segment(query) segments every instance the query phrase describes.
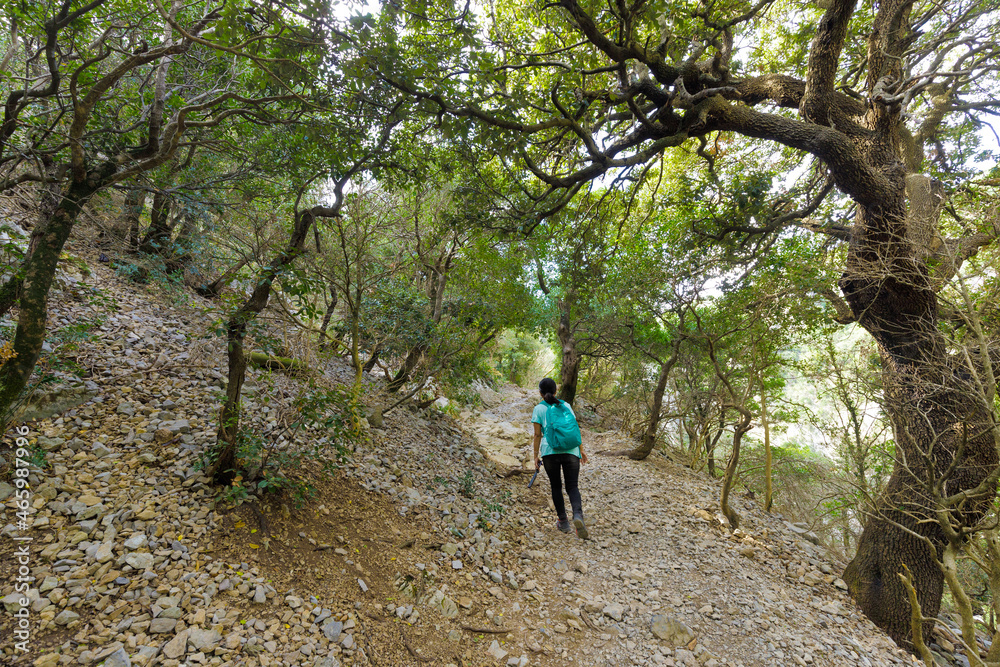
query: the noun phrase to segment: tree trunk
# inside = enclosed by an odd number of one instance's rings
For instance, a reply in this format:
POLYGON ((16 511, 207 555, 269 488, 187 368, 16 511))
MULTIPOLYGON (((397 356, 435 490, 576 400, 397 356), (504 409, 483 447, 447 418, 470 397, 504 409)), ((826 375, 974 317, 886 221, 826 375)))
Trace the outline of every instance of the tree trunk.
POLYGON ((719 428, 712 437, 708 437, 706 428, 705 443, 705 448, 706 452, 708 469, 711 477, 716 478, 716 463, 714 454, 717 444, 724 432, 724 414, 720 419, 719 428))
MULTIPOLYGON (((4 315, 21 299, 25 273, 31 257, 41 237, 32 232, 21 266, 17 270, 0 289, 0 316, 4 315)), ((44 226, 48 220, 53 218, 62 200, 60 188, 56 183, 44 183, 39 188, 38 222, 35 227, 44 226)), ((59 176, 59 168, 53 165, 51 158, 44 158, 43 162, 46 174, 55 178, 59 176)), ((27 230, 33 228, 26 226, 27 230)))
POLYGON ((151 222, 146 234, 141 243, 139 249, 142 253, 164 255, 168 252, 172 231, 168 223, 171 202, 165 193, 159 191, 154 194, 151 211, 151 222))
POLYGON ((947 545, 943 551, 940 566, 950 591, 954 605, 959 613, 962 638, 966 646, 966 657, 969 661, 971 667, 985 667, 979 654, 972 603, 959 578, 958 567, 958 559, 961 553, 961 545, 951 543, 947 545))
POLYGON ((672 354, 665 362, 661 362, 660 372, 653 396, 653 403, 646 429, 642 438, 641 445, 630 452, 629 457, 634 460, 642 460, 650 454, 655 445, 657 432, 661 414, 663 397, 671 371, 679 359, 679 351, 682 340, 682 336, 677 336, 672 344, 672 354))
POLYGON ((772 508, 773 496, 772 474, 773 454, 771 447, 770 438, 769 423, 766 406, 766 393, 762 384, 761 391, 761 418, 764 434, 765 464, 765 497, 764 508, 765 512, 770 512, 772 508))
POLYGON ((141 217, 145 204, 145 192, 137 188, 127 190, 124 203, 125 220, 128 228, 127 235, 127 248, 130 253, 134 253, 138 252, 141 239, 140 236, 140 225, 141 217))
POLYGON ((11 308, 21 297, 21 292, 23 284, 23 278, 24 264, 0 287, 0 317, 7 314, 11 308))
MULTIPOLYGON (((996 529, 987 530, 984 539, 987 555, 992 566, 987 571, 989 583, 991 614, 994 624, 1000 616, 1000 543, 996 529)), ((991 646, 985 658, 986 662, 1000 662, 1000 628, 996 628, 993 633, 991 646)))
POLYGON ((739 464, 742 436, 752 428, 751 422, 752 416, 750 412, 745 409, 739 409, 742 416, 741 421, 735 426, 732 452, 725 472, 720 501, 721 510, 730 522, 730 530, 734 530, 739 527, 739 514, 729 505, 729 498, 735 478, 735 474, 739 464))
POLYGON ((313 213, 308 211, 297 213, 294 227, 288 245, 273 259, 262 273, 250 297, 230 319, 227 327, 228 359, 228 380, 226 400, 220 412, 220 424, 218 438, 218 455, 210 470, 214 483, 229 485, 235 477, 239 463, 237 456, 242 387, 245 379, 247 359, 244 349, 244 341, 248 324, 266 307, 274 282, 279 279, 287 266, 302 252, 306 237, 315 217, 313 213))
MULTIPOLYGON (((937 562, 945 545, 943 531, 934 517, 934 500, 927 491, 955 463, 954 471, 940 489, 945 497, 975 488, 997 468, 998 456, 992 436, 989 409, 964 378, 974 372, 947 355, 944 338, 938 329, 936 296, 930 287, 926 265, 915 260, 915 252, 906 235, 903 171, 900 164, 896 170, 885 169, 897 189, 898 197, 880 200, 878 208, 859 204, 841 288, 859 322, 877 341, 882 365, 885 408, 893 427, 897 449, 894 470, 859 539, 857 553, 843 574, 852 595, 869 618, 902 646, 910 648, 909 605, 905 588, 898 575, 904 563, 911 569, 920 606, 928 619, 938 616, 944 580, 937 562), (927 537, 934 546, 930 548, 921 537, 927 537), (963 429, 970 435, 963 441, 963 429)), ((995 483, 987 492, 953 510, 954 520, 967 527, 978 522, 996 494, 995 483)))
POLYGON ((322 321, 319 334, 320 341, 320 351, 325 350, 328 343, 326 333, 333 315, 338 305, 338 295, 336 286, 330 285, 330 294, 331 300, 328 305, 322 321))
POLYGON ((636 460, 643 460, 650 454, 655 445, 663 398, 672 365, 664 363, 661 367, 656 387, 654 391, 652 404, 646 428, 642 436, 641 444, 628 454, 629 458, 636 460))
POLYGON ((569 316, 568 308, 564 308, 558 325, 557 336, 561 346, 560 386, 558 398, 572 405, 576 397, 581 360, 581 356, 578 351, 569 316))
POLYGON ((180 230, 175 240, 169 244, 169 253, 164 257, 168 274, 183 274, 187 266, 193 258, 191 252, 197 233, 197 220, 190 208, 184 208, 179 216, 179 224, 180 230))
POLYGON ((231 282, 241 268, 243 268, 249 261, 245 258, 225 271, 222 275, 210 284, 197 287, 194 289, 198 294, 206 298, 216 298, 221 295, 222 290, 231 282))
POLYGON ((87 179, 80 183, 71 182, 66 193, 61 199, 49 218, 38 223, 33 231, 29 247, 31 251, 24 268, 23 285, 19 303, 19 317, 12 348, 15 356, 7 360, 0 368, 0 421, 5 429, 14 416, 14 411, 36 365, 45 339, 47 318, 47 296, 52 283, 63 247, 82 208, 94 193, 107 182, 114 169, 105 167, 87 174, 87 179))
POLYGON ((393 392, 397 391, 408 382, 413 371, 416 368, 427 349, 425 345, 418 345, 410 350, 402 365, 392 380, 387 386, 388 392, 393 392))
POLYGON ((375 367, 379 359, 380 352, 377 347, 372 353, 370 357, 363 367, 364 372, 370 373, 375 367))

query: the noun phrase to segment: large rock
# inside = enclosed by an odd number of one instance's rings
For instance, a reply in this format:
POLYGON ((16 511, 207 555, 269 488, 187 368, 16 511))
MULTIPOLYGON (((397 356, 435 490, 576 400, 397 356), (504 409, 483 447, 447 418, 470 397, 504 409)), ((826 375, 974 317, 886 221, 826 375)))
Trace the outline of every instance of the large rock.
POLYGON ((488 650, 489 654, 494 657, 498 661, 502 661, 508 654, 508 652, 501 648, 497 640, 493 640, 488 650))
POLYGON ((178 659, 186 653, 187 640, 190 629, 185 629, 176 635, 175 637, 165 644, 162 650, 164 656, 173 660, 178 659))
POLYGON ((154 562, 154 558, 153 554, 147 553, 130 553, 125 558, 125 562, 137 570, 145 570, 153 566, 154 562))
POLYGON ((137 533, 124 542, 124 546, 130 550, 135 550, 144 547, 148 542, 147 536, 143 533, 137 533))
POLYGON ((341 663, 336 657, 332 656, 326 656, 322 657, 318 657, 314 663, 313 667, 341 667, 341 663))
POLYGON ((21 603, 24 599, 25 603, 23 606, 27 606, 27 596, 15 591, 3 598, 2 602, 4 607, 8 612, 13 613, 20 609, 22 605, 21 603))
POLYGON ((58 625, 67 625, 79 619, 80 615, 70 610, 64 610, 55 617, 54 622, 58 625))
POLYGON ((153 619, 150 624, 149 628, 149 632, 155 634, 163 634, 171 632, 174 630, 177 624, 177 619, 173 618, 163 617, 162 616, 153 619))
POLYGON ((198 651, 208 652, 213 650, 222 640, 222 635, 216 630, 205 630, 198 628, 191 628, 188 632, 188 643, 198 651))
POLYGON ((58 653, 50 653, 39 657, 32 663, 33 667, 58 667, 60 656, 58 653))
POLYGON ((332 642, 338 642, 343 630, 344 624, 339 621, 332 620, 325 625, 321 629, 325 637, 332 642))
POLYGON ((602 613, 616 621, 621 622, 624 616, 624 607, 619 603, 610 603, 603 608, 602 613))
POLYGON ((113 543, 109 542, 103 542, 98 548, 95 554, 95 560, 99 563, 105 563, 113 558, 113 543))
POLYGON ((446 596, 441 590, 437 590, 427 601, 427 605, 436 610, 446 618, 455 618, 458 614, 458 607, 454 600, 446 596))
POLYGON ((693 631, 681 621, 664 615, 654 615, 651 620, 650 629, 654 636, 674 646, 683 646, 688 644, 695 636, 693 631))
POLYGON ((124 648, 119 648, 104 659, 103 667, 131 667, 131 662, 124 648))

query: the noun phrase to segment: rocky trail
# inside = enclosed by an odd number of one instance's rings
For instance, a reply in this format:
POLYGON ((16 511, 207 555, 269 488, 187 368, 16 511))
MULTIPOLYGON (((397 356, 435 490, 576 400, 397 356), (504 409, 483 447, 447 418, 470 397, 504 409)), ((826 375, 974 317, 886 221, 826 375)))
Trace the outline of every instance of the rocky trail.
MULTIPOLYGON (((396 409, 329 477, 316 466, 302 473, 318 490, 300 506, 289 496, 267 495, 234 508, 219 498, 196 464, 214 439, 224 346, 218 338, 205 335, 219 316, 213 305, 193 297, 170 300, 155 287, 137 287, 97 264, 88 277, 66 269, 52 298, 51 328, 92 326, 73 354, 80 373, 54 370, 64 381, 48 392, 26 437, 45 452, 46 467, 31 468, 31 515, 25 530, 17 525, 12 484, 12 435, 0 447, 2 531, 0 542, 0 665, 279 666, 400 665, 663 665, 706 666, 914 664, 859 613, 811 535, 744 498, 737 503, 744 527, 731 534, 717 516, 718 483, 659 456, 637 463, 621 457, 594 455, 580 476, 591 541, 556 532, 544 474, 530 491, 525 475, 501 477, 511 467, 530 468, 529 423, 535 396, 519 388, 481 389, 482 405, 451 417, 434 407, 419 411, 396 409), (29 544, 30 651, 22 653, 15 642, 17 548, 29 544)), ((247 383, 246 415, 252 430, 284 447, 302 446, 282 426, 304 381, 253 369, 247 383)), ((592 453, 629 446, 623 436, 584 418, 584 436, 592 453)), ((351 371, 335 358, 322 369, 325 382, 346 381, 351 371)), ((943 634, 936 648, 954 665, 965 659, 943 634)), ((330 446, 322 434, 311 434, 307 445, 330 446)))

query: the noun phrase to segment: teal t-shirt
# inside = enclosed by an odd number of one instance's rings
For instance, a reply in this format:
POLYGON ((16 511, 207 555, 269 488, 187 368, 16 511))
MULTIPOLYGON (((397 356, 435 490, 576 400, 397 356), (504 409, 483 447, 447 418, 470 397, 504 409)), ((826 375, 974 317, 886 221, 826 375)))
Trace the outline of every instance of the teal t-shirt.
MULTIPOLYGON (((531 422, 541 424, 542 433, 542 437, 539 450, 540 457, 542 457, 556 453, 552 451, 545 437, 546 417, 548 408, 548 404, 543 401, 536 405, 533 410, 531 422)), ((580 458, 581 456, 580 448, 578 447, 566 452, 558 452, 561 453, 566 453, 574 455, 580 458)), ((572 406, 567 403, 566 405, 575 417, 575 412, 573 412, 572 406)))

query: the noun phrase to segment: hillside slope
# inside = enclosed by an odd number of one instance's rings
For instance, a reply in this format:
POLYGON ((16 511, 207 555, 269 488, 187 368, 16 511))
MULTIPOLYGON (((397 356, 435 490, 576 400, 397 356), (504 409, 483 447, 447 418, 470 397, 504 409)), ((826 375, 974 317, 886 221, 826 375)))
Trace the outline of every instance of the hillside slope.
MULTIPOLYGON (((229 510, 195 466, 202 451, 214 440, 223 351, 219 339, 201 337, 219 315, 207 301, 173 306, 154 288, 137 287, 97 264, 93 277, 66 282, 51 301, 53 328, 95 319, 94 339, 80 343, 76 361, 87 370, 86 403, 30 425, 30 439, 46 451, 47 468, 32 470, 32 527, 19 532, 9 485, 1 485, 3 538, 0 542, 0 596, 4 596, 0 664, 62 665, 385 665, 878 665, 912 662, 859 613, 817 548, 748 499, 737 501, 745 529, 731 535, 716 518, 717 483, 657 456, 642 463, 595 454, 582 473, 581 488, 593 539, 585 542, 555 531, 545 476, 529 491, 526 476, 499 477, 513 463, 528 462, 528 427, 534 396, 517 388, 483 392, 484 405, 455 419, 431 411, 393 411, 332 477, 308 470, 319 492, 300 509, 289 499, 270 497, 229 510), (30 653, 14 652, 14 535, 29 535, 32 582, 30 653), (117 311, 106 311, 108 296, 117 300, 117 311)), ((275 434, 302 381, 253 370, 245 413, 259 434, 275 434)), ((627 446, 621 435, 584 428, 591 452, 627 446)), ((324 369, 328 380, 348 375, 336 359, 324 369)))

